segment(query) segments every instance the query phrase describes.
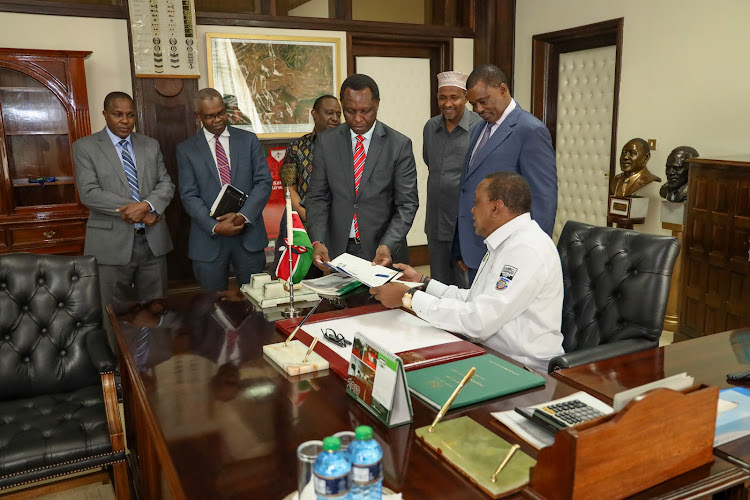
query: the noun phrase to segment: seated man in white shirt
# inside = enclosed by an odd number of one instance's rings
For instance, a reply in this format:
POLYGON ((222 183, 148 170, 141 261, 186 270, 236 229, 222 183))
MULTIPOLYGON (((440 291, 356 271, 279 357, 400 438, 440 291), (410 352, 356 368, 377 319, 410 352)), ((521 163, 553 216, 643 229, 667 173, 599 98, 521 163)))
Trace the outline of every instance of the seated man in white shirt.
POLYGON ((464 335, 533 368, 546 371, 549 359, 563 353, 561 327, 563 295, 562 271, 558 253, 550 237, 530 218, 531 194, 526 180, 516 173, 497 172, 487 176, 476 189, 473 212, 475 232, 484 238, 487 250, 471 288, 467 290, 444 284, 421 275, 409 266, 398 264, 394 266, 404 271, 403 281, 420 281, 425 284, 420 288, 412 288, 400 283, 389 283, 369 291, 388 308, 403 306, 412 309, 421 318, 442 329, 464 335))

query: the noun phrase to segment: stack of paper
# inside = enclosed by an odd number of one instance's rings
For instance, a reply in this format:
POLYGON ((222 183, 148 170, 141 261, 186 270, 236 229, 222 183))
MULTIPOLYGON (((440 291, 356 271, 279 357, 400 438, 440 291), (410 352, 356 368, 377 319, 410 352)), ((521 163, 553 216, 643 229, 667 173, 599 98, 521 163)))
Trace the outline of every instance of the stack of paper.
POLYGON ((378 265, 373 265, 372 262, 366 260, 347 253, 344 253, 326 264, 332 269, 350 276, 356 279, 369 287, 375 287, 380 286, 392 280, 401 276, 402 272, 378 265))
POLYGON ((314 279, 302 280, 302 284, 318 294, 333 296, 340 296, 359 287, 362 284, 354 278, 343 273, 333 273, 326 276, 314 279))

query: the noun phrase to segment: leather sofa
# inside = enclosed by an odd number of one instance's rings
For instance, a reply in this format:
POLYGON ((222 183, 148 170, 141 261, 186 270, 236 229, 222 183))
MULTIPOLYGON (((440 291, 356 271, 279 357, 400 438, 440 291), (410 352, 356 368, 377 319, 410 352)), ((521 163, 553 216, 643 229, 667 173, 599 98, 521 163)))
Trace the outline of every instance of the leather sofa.
POLYGON ((672 270, 680 248, 678 240, 674 238, 615 228, 593 226, 570 220, 564 228, 557 245, 563 270, 564 294, 562 321, 563 347, 566 353, 550 360, 547 370, 551 371, 606 359, 658 346, 668 299, 672 270))
MULTIPOLYGON (((123 432, 118 408, 114 376, 116 361, 108 344, 103 325, 97 266, 94 258, 15 253, 0 256, 0 493, 13 486, 30 485, 41 480, 62 477, 74 472, 87 471, 92 473, 68 482, 74 486, 108 479, 111 473, 117 498, 129 499, 129 490, 123 432)), ((66 484, 56 482, 52 485, 37 488, 39 494, 62 489, 66 484)), ((23 489, 17 495, 29 495, 28 489, 23 489)))

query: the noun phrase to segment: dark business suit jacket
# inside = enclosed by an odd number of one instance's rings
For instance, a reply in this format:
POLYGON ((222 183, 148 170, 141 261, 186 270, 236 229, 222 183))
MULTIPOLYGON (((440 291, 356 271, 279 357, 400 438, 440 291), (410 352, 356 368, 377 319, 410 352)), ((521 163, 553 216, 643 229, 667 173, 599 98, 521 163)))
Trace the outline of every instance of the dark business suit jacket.
MULTIPOLYGON (((78 140, 73 145, 73 155, 75 166, 76 184, 81 202, 90 209, 87 225, 84 254, 95 256, 99 265, 125 265, 130 261, 133 247, 134 231, 133 225, 121 219, 121 214, 115 211, 126 204, 134 203, 120 157, 106 130, 102 130, 78 140)), ((131 133, 131 137, 137 172, 140 199, 151 203, 155 211, 163 214, 173 195, 175 188, 166 170, 158 141, 137 133, 131 133)), ((164 217, 160 217, 155 224, 145 227, 147 241, 155 257, 164 255, 174 248, 164 217)))
MULTIPOLYGON (((221 184, 215 160, 202 129, 193 136, 178 145, 176 151, 179 175, 179 186, 181 198, 184 208, 191 218, 191 225, 188 255, 191 259, 208 262, 214 260, 219 254, 221 239, 211 232, 218 221, 209 215, 209 211, 221 189, 221 184)), ((261 251, 267 246, 268 240, 262 216, 262 212, 269 198, 272 186, 272 179, 269 168, 262 153, 261 146, 255 134, 229 126, 229 158, 231 170, 231 184, 249 196, 240 211, 249 221, 244 232, 235 237, 241 238, 243 247, 249 251, 261 251)))
POLYGON ((358 197, 354 193, 353 154, 350 127, 345 123, 319 134, 316 140, 313 173, 304 204, 307 211, 306 227, 312 241, 321 241, 328 247, 330 259, 334 258, 346 251, 353 215, 356 210, 363 254, 366 259, 374 258, 377 247, 383 243, 390 249, 394 262, 408 262, 408 250, 406 236, 413 222, 418 206, 417 175, 411 140, 407 137, 377 120, 365 162, 358 197))
POLYGON ((547 234, 552 234, 556 214, 558 190, 555 154, 551 141, 551 137, 545 125, 535 117, 524 110, 516 102, 516 108, 509 114, 482 149, 478 151, 473 163, 470 162, 472 151, 486 127, 479 124, 473 129, 459 191, 458 232, 462 258, 468 267, 477 269, 486 251, 483 238, 475 233, 472 214, 475 192, 478 185, 488 174, 499 171, 516 172, 523 176, 530 186, 532 198, 531 216, 547 234))

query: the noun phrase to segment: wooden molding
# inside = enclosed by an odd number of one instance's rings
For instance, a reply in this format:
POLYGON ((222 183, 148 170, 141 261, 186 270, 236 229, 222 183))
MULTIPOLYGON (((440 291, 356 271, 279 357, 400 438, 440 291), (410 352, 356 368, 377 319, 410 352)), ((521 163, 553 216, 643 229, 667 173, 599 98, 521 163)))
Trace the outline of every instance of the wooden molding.
POLYGON ((496 65, 505 73, 509 81, 509 86, 512 94, 513 88, 514 56, 515 48, 515 12, 516 0, 474 0, 473 7, 474 11, 467 14, 473 22, 474 42, 474 66, 489 63, 496 65))
POLYGON ((411 266, 416 266, 429 265, 429 256, 428 245, 421 245, 417 246, 409 246, 409 257, 411 266))

